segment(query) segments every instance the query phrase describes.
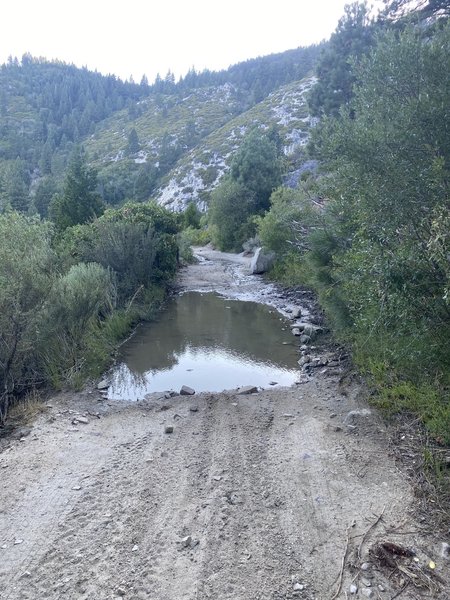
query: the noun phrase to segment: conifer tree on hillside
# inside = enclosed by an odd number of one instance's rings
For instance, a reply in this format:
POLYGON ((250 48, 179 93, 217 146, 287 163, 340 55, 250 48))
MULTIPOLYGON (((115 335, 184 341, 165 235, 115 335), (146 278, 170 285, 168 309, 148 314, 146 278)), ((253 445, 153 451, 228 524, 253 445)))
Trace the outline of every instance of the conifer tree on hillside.
POLYGON ((62 193, 54 197, 50 206, 50 214, 58 230, 62 231, 74 225, 85 223, 101 215, 104 209, 103 203, 96 190, 97 186, 97 174, 95 170, 88 167, 85 157, 79 149, 74 154, 65 179, 62 193))

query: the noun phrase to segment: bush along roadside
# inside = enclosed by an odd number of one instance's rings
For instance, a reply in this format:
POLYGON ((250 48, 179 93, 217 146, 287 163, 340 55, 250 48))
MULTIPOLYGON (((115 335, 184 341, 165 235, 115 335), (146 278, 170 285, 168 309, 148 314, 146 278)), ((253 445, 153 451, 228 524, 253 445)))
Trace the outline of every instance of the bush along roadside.
POLYGON ((79 388, 88 377, 98 376, 107 365, 117 345, 138 321, 151 318, 161 305, 170 282, 176 273, 178 261, 178 225, 176 216, 156 205, 127 203, 119 209, 106 210, 102 216, 89 223, 72 225, 56 235, 51 223, 11 211, 0 215, 0 425, 5 423, 9 408, 14 401, 36 386, 49 385, 56 388, 67 386, 79 388))
POLYGON ((322 163, 322 177, 313 181, 302 181, 299 190, 279 190, 272 195, 270 210, 259 220, 258 231, 264 245, 277 251, 279 259, 273 274, 287 284, 302 283, 315 289, 338 339, 353 347, 354 362, 372 384, 374 402, 388 414, 411 413, 425 427, 431 444, 442 447, 450 445, 450 303, 448 171, 450 156, 447 108, 450 102, 448 79, 441 76, 449 59, 450 29, 448 25, 424 34, 421 30, 407 28, 402 32, 387 32, 379 36, 373 50, 357 65, 358 81, 353 98, 337 117, 325 117, 313 133, 309 152, 322 163))

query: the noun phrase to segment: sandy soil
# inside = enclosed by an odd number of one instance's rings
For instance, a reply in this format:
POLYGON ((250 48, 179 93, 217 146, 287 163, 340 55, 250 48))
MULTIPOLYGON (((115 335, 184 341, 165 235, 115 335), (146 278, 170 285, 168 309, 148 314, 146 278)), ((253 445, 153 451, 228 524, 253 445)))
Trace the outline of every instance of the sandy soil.
MULTIPOLYGON (((79 394, 61 394, 52 400, 30 429, 0 441, 0 596, 2 600, 72 599, 231 600, 371 598, 380 599, 450 598, 446 579, 449 563, 442 555, 443 538, 425 533, 427 524, 416 519, 414 494, 408 479, 389 452, 389 436, 376 414, 367 411, 363 391, 354 384, 343 388, 337 374, 320 372, 293 388, 267 390, 244 396, 235 391, 168 398, 157 393, 136 404, 106 402, 94 388, 79 394), (370 552, 383 540, 416 551, 416 559, 390 555, 382 562, 370 552), (426 566, 432 558, 437 565, 433 571, 426 566), (392 560, 400 569, 384 564, 392 560), (174 433, 164 433, 170 424, 174 433)), ((224 255, 203 248, 201 262, 184 270, 179 279, 182 289, 215 290, 237 297, 251 297, 285 305, 274 287, 247 275, 248 259, 224 255)))

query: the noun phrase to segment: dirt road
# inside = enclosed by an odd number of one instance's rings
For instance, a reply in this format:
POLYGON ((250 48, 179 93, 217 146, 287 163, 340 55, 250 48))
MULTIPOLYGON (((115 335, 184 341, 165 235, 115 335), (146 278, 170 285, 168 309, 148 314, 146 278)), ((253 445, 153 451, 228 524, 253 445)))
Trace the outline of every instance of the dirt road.
MULTIPOLYGON (((229 392, 165 398, 158 393, 137 404, 106 403, 96 390, 56 396, 28 431, 0 441, 0 596, 1 600, 80 599, 104 600, 122 597, 138 600, 255 600, 363 598, 391 599, 403 589, 401 599, 450 597, 445 579, 449 561, 441 556, 444 539, 424 534, 424 523, 415 521, 413 489, 389 453, 388 435, 375 414, 369 413, 360 389, 354 385, 344 389, 338 385, 338 375, 320 373, 298 386, 246 395, 229 392), (416 551, 418 560, 386 552, 385 558, 368 553, 382 540, 416 551), (431 558, 436 564, 435 570, 427 567, 431 558), (173 426, 173 433, 165 433, 166 426, 173 426)), ((275 301, 275 289, 246 274, 248 260, 203 250, 202 261, 181 273, 180 285, 186 289, 218 290, 231 295, 275 301)))

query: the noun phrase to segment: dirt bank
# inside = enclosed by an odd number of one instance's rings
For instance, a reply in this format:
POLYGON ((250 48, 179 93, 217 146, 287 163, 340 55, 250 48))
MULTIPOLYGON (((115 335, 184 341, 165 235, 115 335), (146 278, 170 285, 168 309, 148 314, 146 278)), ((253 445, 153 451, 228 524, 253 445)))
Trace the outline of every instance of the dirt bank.
MULTIPOLYGON (((371 598, 391 599, 403 589, 401 599, 448 598, 444 538, 430 534, 425 523, 415 518, 413 489, 389 452, 388 435, 378 418, 368 410, 358 386, 339 386, 339 373, 318 371, 299 386, 244 395, 228 392, 166 399, 158 393, 135 405, 105 402, 96 390, 56 396, 27 432, 0 441, 0 598, 6 600, 71 599, 232 600, 371 598), (418 560, 393 553, 394 546, 379 546, 381 541, 416 551, 418 560), (427 566, 431 559, 437 564, 434 570, 427 566), (174 433, 164 433, 170 424, 174 433)), ((180 288, 222 292, 234 297, 259 298, 290 310, 290 306, 276 288, 246 274, 248 260, 203 249, 201 262, 182 271, 180 288)))

